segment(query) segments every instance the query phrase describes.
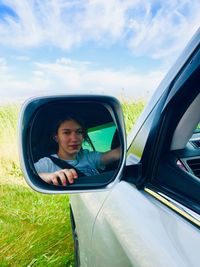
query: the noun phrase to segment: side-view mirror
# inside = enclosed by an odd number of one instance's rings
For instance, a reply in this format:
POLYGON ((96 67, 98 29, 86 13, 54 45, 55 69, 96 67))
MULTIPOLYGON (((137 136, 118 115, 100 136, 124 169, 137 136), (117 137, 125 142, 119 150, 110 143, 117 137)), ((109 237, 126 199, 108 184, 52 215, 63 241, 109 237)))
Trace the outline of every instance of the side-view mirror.
POLYGON ((126 151, 126 136, 123 115, 119 101, 113 97, 105 96, 52 96, 35 98, 30 100, 23 105, 21 112, 19 124, 19 149, 21 165, 26 181, 34 190, 45 193, 63 193, 86 192, 89 190, 100 190, 111 187, 120 179, 125 161, 126 151))

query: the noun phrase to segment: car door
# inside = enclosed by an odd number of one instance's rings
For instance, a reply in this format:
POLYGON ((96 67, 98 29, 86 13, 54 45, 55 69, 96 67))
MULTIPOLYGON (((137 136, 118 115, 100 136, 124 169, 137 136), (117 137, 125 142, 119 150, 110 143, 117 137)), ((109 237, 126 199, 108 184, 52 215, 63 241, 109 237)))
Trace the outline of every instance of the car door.
MULTIPOLYGON (((93 226, 97 215, 105 199, 109 192, 109 191, 98 193, 88 193, 72 195, 70 197, 70 203, 76 230, 78 241, 78 248, 80 255, 77 256, 81 258, 81 266, 90 266, 91 258, 90 259, 92 249, 91 244, 91 239, 93 230, 93 226)), ((83 147, 91 150, 103 151, 101 152, 108 151, 112 147, 116 130, 116 125, 113 123, 108 123, 97 127, 93 127, 88 130, 88 134, 91 141, 92 146, 88 146, 86 143, 83 147)))
POLYGON ((199 33, 196 43, 188 56, 186 48, 185 62, 175 74, 173 79, 167 81, 161 86, 159 99, 148 111, 148 115, 142 125, 137 125, 128 151, 127 164, 130 165, 120 183, 115 186, 108 196, 101 209, 95 222, 92 240, 93 253, 90 266, 199 266, 200 228, 200 180, 187 169, 180 168, 179 161, 183 162, 185 157, 200 157, 199 151, 195 152, 187 147, 192 133, 200 119, 200 113, 199 109, 200 103, 200 68, 199 33), (136 159, 141 166, 140 177, 133 172, 139 169, 133 167, 136 159))

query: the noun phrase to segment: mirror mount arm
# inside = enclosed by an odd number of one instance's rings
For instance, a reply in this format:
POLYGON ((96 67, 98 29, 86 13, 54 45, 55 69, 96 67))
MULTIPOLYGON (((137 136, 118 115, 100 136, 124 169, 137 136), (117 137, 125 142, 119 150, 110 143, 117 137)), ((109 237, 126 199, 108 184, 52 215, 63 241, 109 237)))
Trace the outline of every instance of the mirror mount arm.
POLYGON ((144 187, 144 182, 142 178, 142 163, 136 163, 138 164, 129 165, 125 166, 122 178, 122 180, 127 182, 132 183, 139 189, 143 189, 144 187))

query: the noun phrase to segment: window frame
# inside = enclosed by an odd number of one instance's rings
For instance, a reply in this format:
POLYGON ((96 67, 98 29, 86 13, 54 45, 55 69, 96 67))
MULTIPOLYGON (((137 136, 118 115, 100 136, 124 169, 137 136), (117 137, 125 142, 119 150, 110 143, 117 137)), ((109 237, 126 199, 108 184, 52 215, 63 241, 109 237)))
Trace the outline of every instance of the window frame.
POLYGON ((200 214, 200 179, 191 174, 186 172, 180 168, 177 164, 178 157, 176 151, 171 151, 170 148, 174 132, 179 122, 197 95, 200 91, 199 85, 200 83, 200 70, 199 63, 196 63, 196 66, 191 66, 192 71, 186 67, 185 71, 180 75, 179 79, 172 89, 171 95, 171 99, 168 99, 163 109, 161 116, 159 129, 157 134, 154 152, 146 174, 147 177, 146 182, 146 187, 162 193, 197 213, 200 214), (177 89, 177 83, 182 85, 177 89), (172 93, 174 89, 175 94, 172 93))

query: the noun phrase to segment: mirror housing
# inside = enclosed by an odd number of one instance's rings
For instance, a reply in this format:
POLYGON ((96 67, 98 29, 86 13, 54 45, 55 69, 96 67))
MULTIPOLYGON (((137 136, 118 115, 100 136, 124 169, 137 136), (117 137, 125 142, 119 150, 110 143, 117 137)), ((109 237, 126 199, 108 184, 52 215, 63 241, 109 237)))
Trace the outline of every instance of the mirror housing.
MULTIPOLYGON (((28 100, 22 107, 19 120, 19 152, 21 167, 26 181, 31 188, 39 192, 46 193, 75 193, 104 190, 108 189, 120 180, 126 157, 126 135, 123 114, 120 103, 116 98, 108 96, 82 95, 76 96, 71 95, 69 96, 54 96, 38 97, 28 100), (34 164, 38 148, 33 148, 34 144, 38 144, 40 139, 42 136, 43 129, 51 128, 52 119, 58 117, 61 113, 73 110, 87 121, 85 123, 91 127, 97 126, 94 123, 98 121, 98 125, 108 123, 111 121, 115 124, 117 131, 121 149, 121 157, 118 166, 115 170, 110 170, 98 175, 79 177, 75 183, 64 186, 58 186, 46 182, 42 179, 40 177, 35 169, 34 164)), ((41 145, 39 151, 43 150, 41 145)), ((46 147, 50 146, 48 142, 46 147)))

